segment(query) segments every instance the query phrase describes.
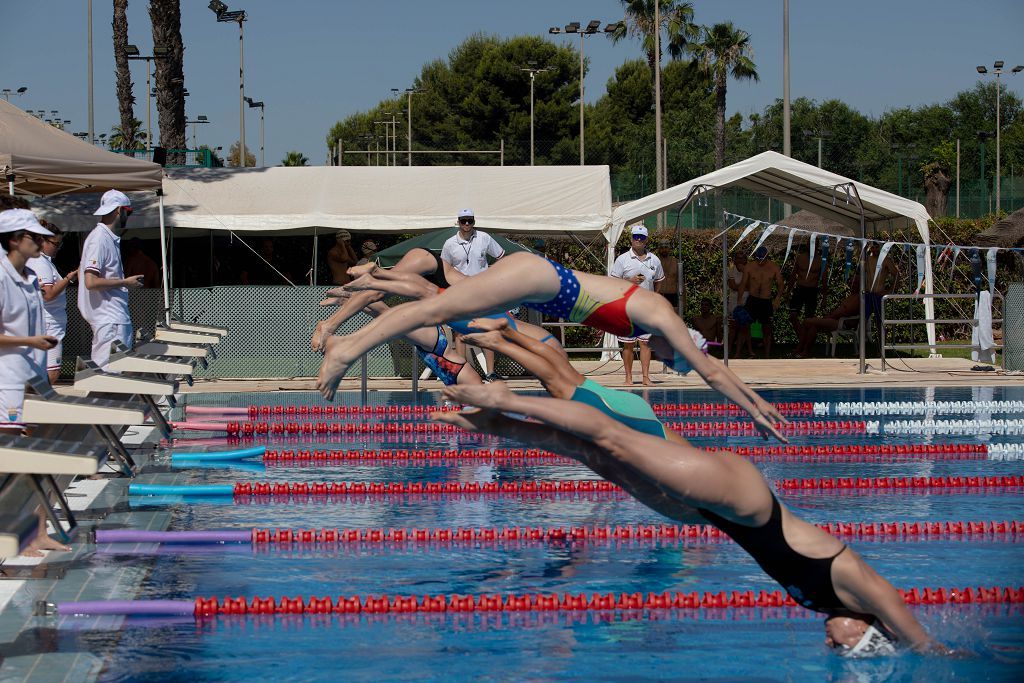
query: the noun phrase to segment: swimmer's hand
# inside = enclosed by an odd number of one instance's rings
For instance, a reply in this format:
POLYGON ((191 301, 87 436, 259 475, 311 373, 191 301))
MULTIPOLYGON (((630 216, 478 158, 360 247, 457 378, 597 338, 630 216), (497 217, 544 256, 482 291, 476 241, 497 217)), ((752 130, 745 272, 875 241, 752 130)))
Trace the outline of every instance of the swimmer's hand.
POLYGON ((755 395, 754 403, 757 411, 768 418, 774 423, 780 423, 785 425, 789 425, 790 421, 778 411, 776 407, 759 396, 755 395))
POLYGON ((430 413, 431 421, 449 424, 459 427, 467 431, 478 433, 492 433, 503 418, 497 411, 475 408, 464 408, 460 411, 435 411, 430 413))
POLYGON ((775 422, 766 415, 759 413, 753 413, 751 416, 753 420, 755 427, 765 440, 773 437, 782 443, 789 443, 787 438, 781 434, 775 426, 775 422))

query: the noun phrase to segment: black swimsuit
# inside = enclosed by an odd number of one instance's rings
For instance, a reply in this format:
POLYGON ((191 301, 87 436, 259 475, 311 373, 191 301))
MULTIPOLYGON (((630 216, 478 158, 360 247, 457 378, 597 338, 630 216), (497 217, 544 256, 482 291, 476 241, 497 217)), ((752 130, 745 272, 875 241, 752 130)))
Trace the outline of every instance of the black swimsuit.
POLYGON ((436 251, 424 249, 434 257, 436 264, 434 272, 430 274, 423 275, 424 279, 430 282, 439 288, 444 289, 450 286, 445 276, 444 265, 440 256, 436 251))
POLYGON ((727 534, 750 554, 767 574, 785 588, 789 595, 802 606, 815 611, 827 613, 847 609, 836 594, 831 577, 831 567, 834 559, 846 549, 846 545, 836 554, 827 558, 810 558, 794 551, 784 538, 782 526, 781 506, 773 494, 772 513, 767 523, 761 527, 744 526, 726 519, 708 510, 697 508, 700 515, 727 534))

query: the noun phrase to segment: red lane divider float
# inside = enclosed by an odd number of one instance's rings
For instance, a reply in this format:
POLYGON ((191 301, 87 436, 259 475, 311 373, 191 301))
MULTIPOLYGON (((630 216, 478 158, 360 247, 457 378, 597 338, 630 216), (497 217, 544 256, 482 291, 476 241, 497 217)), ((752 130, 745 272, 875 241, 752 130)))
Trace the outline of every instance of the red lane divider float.
MULTIPOLYGON (((427 422, 348 423, 336 422, 232 422, 173 422, 172 426, 179 430, 225 432, 230 435, 296 434, 389 434, 412 433, 418 434, 463 433, 462 429, 450 424, 427 422)), ((748 421, 671 423, 665 425, 685 436, 754 436, 758 434, 754 424, 748 421)), ((787 425, 777 424, 776 428, 784 434, 801 435, 865 434, 865 421, 838 421, 810 421, 794 422, 787 425)))
MULTIPOLYGON (((197 617, 249 614, 285 614, 455 612, 663 610, 754 607, 796 607, 797 603, 780 590, 770 591, 735 591, 710 592, 614 593, 592 594, 579 593, 467 594, 390 596, 386 595, 366 596, 267 598, 251 597, 195 598, 195 613, 197 617)), ((1016 604, 1024 602, 1024 587, 988 587, 944 588, 916 588, 898 591, 908 605, 1011 603, 1016 604)))
MULTIPOLYGON (((682 525, 659 524, 654 525, 543 527, 408 528, 320 529, 252 529, 251 542, 256 545, 320 544, 347 543, 403 544, 408 543, 538 541, 553 542, 623 540, 659 541, 672 540, 691 540, 704 542, 731 541, 729 536, 716 527, 702 524, 682 525)), ((1013 538, 1024 533, 1024 520, 990 521, 881 522, 861 523, 836 522, 816 525, 836 537, 862 540, 908 538, 928 539, 989 540, 996 538, 1013 538)))
MULTIPOLYGON (((329 496, 375 494, 418 494, 423 495, 468 494, 577 493, 609 492, 623 493, 622 489, 608 481, 600 480, 525 480, 494 482, 312 482, 236 482, 233 487, 233 496, 329 496)), ((809 490, 846 490, 857 489, 880 490, 941 490, 959 488, 1001 490, 1024 486, 1024 475, 1001 476, 935 477, 815 478, 778 480, 773 483, 781 491, 809 490)))
MULTIPOLYGON (((457 406, 308 406, 261 406, 251 405, 247 407, 225 407, 187 406, 187 412, 194 415, 227 416, 247 416, 250 420, 263 419, 289 419, 378 416, 383 417, 426 417, 430 412, 458 410, 457 406)), ((663 416, 732 416, 745 415, 746 411, 731 403, 659 403, 651 405, 656 414, 663 416)), ((773 405, 786 417, 804 417, 813 415, 814 406, 812 402, 782 402, 773 405)))

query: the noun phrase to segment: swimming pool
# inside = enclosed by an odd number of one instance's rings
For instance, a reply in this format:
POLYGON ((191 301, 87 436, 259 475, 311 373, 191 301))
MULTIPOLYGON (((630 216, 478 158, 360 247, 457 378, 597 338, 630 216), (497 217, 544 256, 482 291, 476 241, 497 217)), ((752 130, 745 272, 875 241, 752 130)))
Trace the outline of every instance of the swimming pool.
MULTIPOLYGON (((1024 663, 1024 623, 1019 605, 918 606, 915 613, 938 639, 971 654, 956 660, 903 655, 883 660, 845 661, 826 651, 820 617, 794 607, 661 610, 415 614, 223 615, 198 621, 192 618, 49 617, 106 660, 99 678, 111 680, 226 679, 324 680, 349 679, 623 680, 748 677, 768 680, 1019 679, 1024 663)), ((396 595, 775 591, 777 587, 740 548, 722 539, 570 538, 459 540, 203 546, 99 544, 89 561, 96 576, 130 567, 146 571, 136 598, 365 596, 396 595)), ((410 529, 661 525, 665 520, 621 493, 396 494, 188 499, 131 498, 135 514, 171 512, 169 529, 275 528, 410 529)), ((596 480, 596 476, 572 461, 547 458, 393 457, 263 464, 256 461, 179 469, 159 455, 137 480, 182 483, 233 483, 238 481, 473 482, 596 480)), ((1020 586, 1024 547, 1013 533, 854 540, 851 545, 897 587, 1020 586)), ((813 522, 932 522, 1024 519, 1020 486, 1000 489, 783 490, 781 500, 813 522)), ((816 462, 766 457, 755 460, 768 479, 1022 475, 1021 461, 955 460, 924 455, 877 462, 816 462)), ((471 449, 515 447, 491 438, 433 432, 395 435, 256 437, 280 449, 471 449)), ((773 402, 1024 400, 1024 388, 1010 387, 981 396, 969 389, 780 391, 763 392, 773 402)), ((831 434, 791 438, 794 445, 987 443, 987 436, 909 436, 831 434)), ((191 405, 325 405, 312 393, 188 396, 191 405)), ((649 391, 652 404, 718 402, 711 392, 649 391)), ((698 446, 760 446, 753 437, 693 437, 698 446)), ((409 404, 408 392, 372 393, 378 404, 409 404)), ((991 442, 1022 442, 1023 436, 996 437, 991 442)), ((699 417, 701 422, 728 422, 729 418, 699 417)), ((358 423, 389 418, 345 417, 358 423)), ((59 585, 53 599, 83 599, 62 594, 59 585)), ((1023 419, 1024 412, 992 416, 1023 419)))

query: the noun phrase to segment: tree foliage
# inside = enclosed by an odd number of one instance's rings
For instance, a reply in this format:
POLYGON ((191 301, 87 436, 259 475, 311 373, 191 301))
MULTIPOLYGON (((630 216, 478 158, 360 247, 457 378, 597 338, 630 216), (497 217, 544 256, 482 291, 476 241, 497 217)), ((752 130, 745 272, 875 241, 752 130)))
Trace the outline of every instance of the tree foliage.
MULTIPOLYGON (((237 141, 230 146, 226 161, 228 166, 235 167, 240 167, 239 142, 237 141)), ((246 144, 245 151, 245 167, 256 167, 256 158, 246 144)))
POLYGON ((294 167, 295 166, 308 166, 308 158, 299 151, 292 150, 288 152, 282 162, 282 166, 294 167))

